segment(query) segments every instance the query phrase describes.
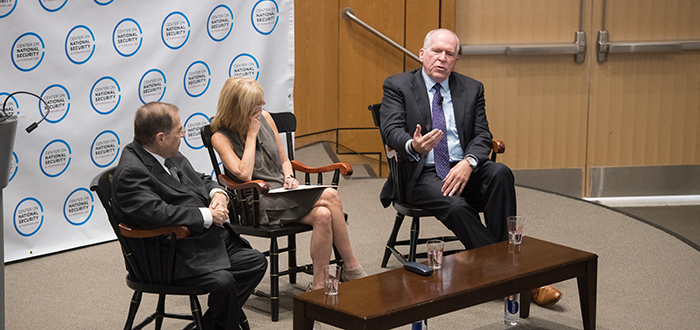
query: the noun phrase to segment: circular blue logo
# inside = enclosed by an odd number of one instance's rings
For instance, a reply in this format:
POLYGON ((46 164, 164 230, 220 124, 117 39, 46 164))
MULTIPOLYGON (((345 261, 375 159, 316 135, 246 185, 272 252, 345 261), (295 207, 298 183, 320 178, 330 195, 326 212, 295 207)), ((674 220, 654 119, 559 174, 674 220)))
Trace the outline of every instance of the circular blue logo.
POLYGON ((45 55, 45 46, 43 40, 38 34, 32 32, 28 32, 23 34, 14 41, 11 53, 12 64, 19 70, 25 72, 32 71, 40 65, 45 55))
POLYGON ((1 2, 0 3, 0 18, 3 18, 9 16, 14 10, 17 4, 17 0, 9 0, 1 2))
POLYGON ((14 211, 13 220, 15 230, 22 236, 27 237, 34 235, 42 226, 44 218, 44 212, 42 204, 36 198, 28 197, 18 203, 14 211))
POLYGON ((110 4, 115 0, 110 0, 104 1, 94 0, 96 4, 100 5, 101 6, 105 6, 110 4))
POLYGON ((92 163, 99 167, 106 167, 112 165, 119 155, 119 150, 121 150, 121 142, 118 135, 114 131, 106 130, 99 134, 95 138, 92 142, 92 146, 90 146, 90 158, 92 158, 92 163))
POLYGON ((86 63, 92 56, 95 50, 95 37, 91 30, 87 26, 79 25, 70 30, 65 41, 65 46, 64 46, 66 55, 71 62, 78 65, 86 63))
POLYGON ((59 139, 55 139, 47 144, 43 149, 40 155, 40 170, 48 177, 57 177, 63 173, 69 167, 71 160, 71 149, 67 142, 59 139))
POLYGON ((236 76, 240 76, 251 79, 257 80, 259 76, 259 69, 260 69, 258 61, 251 55, 246 53, 242 53, 234 58, 230 65, 229 70, 229 77, 236 76))
MULTIPOLYGON (((1 92, 0 95, 0 102, 4 103, 6 99, 7 99, 7 103, 5 103, 5 107, 4 109, 0 109, 6 116, 11 116, 16 113, 17 114, 19 114, 19 104, 16 99, 14 95, 8 99, 7 98, 10 94, 10 93, 5 92, 1 92)), ((2 103, 0 103, 0 106, 2 106, 2 103)))
POLYGON ((155 69, 151 69, 144 74, 141 79, 139 83, 139 97, 142 103, 145 104, 152 101, 160 101, 163 97, 165 93, 166 89, 166 79, 164 74, 161 70, 155 69))
POLYGON ((210 38, 215 41, 218 42, 225 40, 229 35, 233 28, 233 23, 234 17, 233 13, 229 7, 223 4, 222 4, 215 7, 210 14, 207 21, 207 32, 210 38))
POLYGON ((67 2, 68 0, 59 1, 53 0, 39 0, 39 2, 44 9, 49 12, 55 12, 63 8, 67 2))
POLYGON ((174 50, 181 48, 187 41, 190 35, 190 23, 187 17, 182 13, 177 11, 168 15, 162 23, 161 32, 161 36, 162 40, 167 47, 174 50))
POLYGON ((96 166, 103 168, 110 166, 116 161, 120 151, 120 140, 118 135, 114 131, 106 130, 99 134, 93 141, 91 148, 91 159, 96 166))
POLYGON ((204 147, 201 137, 200 131, 202 127, 207 125, 210 123, 209 118, 206 114, 198 112, 199 113, 194 113, 188 117, 184 124, 185 134, 184 141, 190 148, 195 149, 200 149, 204 147))
POLYGON ((251 21, 253 26, 256 31, 263 35, 268 35, 272 33, 278 22, 279 18, 279 8, 274 0, 259 0, 254 6, 251 12, 251 21))
POLYGON ((119 84, 113 77, 106 76, 101 78, 92 86, 90 94, 90 100, 92 108, 98 113, 104 115, 110 114, 119 106, 121 99, 121 90, 119 84))
POLYGON ((187 68, 183 79, 184 89, 189 96, 195 98, 204 94, 207 90, 211 81, 211 72, 207 64, 202 61, 195 61, 187 68))
POLYGON ((75 226, 79 226, 85 224, 91 217, 94 210, 94 198, 91 192, 85 188, 78 188, 69 194, 64 203, 63 208, 63 213, 66 220, 71 224, 75 226))
POLYGON ((55 84, 48 87, 42 92, 41 97, 46 103, 48 105, 48 109, 42 109, 44 106, 43 102, 39 101, 39 111, 43 118, 44 111, 50 111, 45 121, 52 123, 57 123, 63 120, 66 116, 70 109, 70 94, 64 86, 57 84, 55 84))
POLYGON ((121 21, 115 26, 112 37, 115 50, 123 57, 128 57, 132 56, 138 52, 142 45, 143 39, 143 33, 141 27, 134 19, 126 18, 121 21))

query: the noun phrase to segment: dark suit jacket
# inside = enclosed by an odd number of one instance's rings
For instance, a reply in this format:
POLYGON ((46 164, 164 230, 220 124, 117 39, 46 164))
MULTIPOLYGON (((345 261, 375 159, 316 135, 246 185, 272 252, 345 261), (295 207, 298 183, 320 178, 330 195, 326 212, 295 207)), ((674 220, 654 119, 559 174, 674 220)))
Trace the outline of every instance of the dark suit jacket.
MULTIPOLYGON (((180 153, 171 159, 182 175, 184 183, 179 182, 168 173, 153 156, 146 151, 139 143, 134 141, 126 146, 114 174, 112 187, 114 212, 119 221, 128 225, 149 229, 173 225, 184 225, 190 228, 190 236, 176 241, 175 279, 210 273, 214 271, 229 268, 230 264, 225 244, 221 237, 223 228, 213 225, 208 229, 204 228, 200 207, 208 207, 210 202, 209 191, 220 186, 207 175, 196 172, 187 159, 180 153)), ((129 244, 136 257, 150 251, 143 251, 139 244, 129 244)))
MULTIPOLYGON (((380 113, 381 131, 387 145, 410 161, 404 162, 402 170, 406 201, 411 203, 413 196, 412 192, 416 181, 420 175, 425 163, 426 155, 420 155, 419 161, 414 161, 412 157, 406 155, 405 146, 406 142, 412 138, 417 124, 421 124, 421 131, 423 136, 432 130, 431 110, 424 80, 420 68, 388 77, 383 84, 384 93, 380 113)), ((465 157, 470 154, 475 156, 482 162, 487 160, 491 147, 492 136, 489 129, 485 111, 483 84, 466 76, 453 72, 449 78, 449 84, 460 143, 465 157)), ((380 199, 386 208, 394 198, 396 193, 392 176, 390 175, 381 192, 380 199)))

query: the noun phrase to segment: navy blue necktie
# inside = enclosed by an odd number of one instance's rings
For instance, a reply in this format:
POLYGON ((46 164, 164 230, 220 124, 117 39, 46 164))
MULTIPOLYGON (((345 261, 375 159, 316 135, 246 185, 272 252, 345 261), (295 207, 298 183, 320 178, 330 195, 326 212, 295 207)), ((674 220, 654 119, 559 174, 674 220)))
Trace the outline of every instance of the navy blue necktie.
POLYGON ((433 150, 434 163, 437 174, 441 179, 445 178, 449 172, 450 168, 450 162, 447 141, 447 137, 446 122, 442 106, 442 102, 443 98, 440 92, 441 86, 440 84, 435 84, 433 88, 434 90, 432 105, 432 128, 441 130, 444 133, 441 139, 433 150))

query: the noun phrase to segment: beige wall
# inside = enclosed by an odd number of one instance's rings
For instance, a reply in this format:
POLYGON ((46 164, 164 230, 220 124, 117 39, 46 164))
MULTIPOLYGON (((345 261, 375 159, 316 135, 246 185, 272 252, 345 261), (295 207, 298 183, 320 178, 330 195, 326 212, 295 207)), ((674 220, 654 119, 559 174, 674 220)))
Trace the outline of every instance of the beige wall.
MULTIPOLYGON (((603 0, 584 0, 582 27, 587 37, 586 61, 580 64, 575 63, 573 55, 513 56, 499 55, 461 56, 456 70, 484 82, 486 90, 487 113, 494 137, 506 141, 506 153, 498 159, 514 169, 549 169, 572 168, 584 170, 582 194, 586 194, 591 166, 643 166, 700 164, 700 51, 647 54, 609 54, 606 63, 596 62, 596 43, 602 24, 603 0)), ((360 152, 381 151, 380 136, 374 131, 351 129, 374 126, 366 105, 381 102, 381 86, 385 77, 416 67, 416 63, 354 23, 341 18, 342 8, 351 7, 356 16, 416 54, 426 32, 437 27, 446 27, 454 30, 465 44, 571 43, 579 26, 580 0, 406 0, 367 1, 355 0, 295 1, 296 25, 295 111, 299 118, 299 136, 331 129, 341 129, 338 142, 360 152)), ((700 39, 700 0, 608 0, 606 26, 611 41, 630 41, 700 39)), ((306 139, 330 138, 321 134, 306 139)))

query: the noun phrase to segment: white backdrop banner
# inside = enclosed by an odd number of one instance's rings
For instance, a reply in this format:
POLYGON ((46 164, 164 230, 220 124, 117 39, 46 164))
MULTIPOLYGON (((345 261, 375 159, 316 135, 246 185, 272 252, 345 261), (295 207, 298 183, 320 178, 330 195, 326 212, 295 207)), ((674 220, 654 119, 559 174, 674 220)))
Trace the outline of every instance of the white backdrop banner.
POLYGON ((293 16, 293 0, 237 0, 233 1, 191 0, 147 1, 139 0, 0 0, 0 103, 14 91, 29 91, 42 97, 47 106, 31 95, 17 94, 8 100, 6 110, 20 115, 11 164, 9 185, 4 189, 4 217, 5 261, 12 261, 110 240, 115 237, 96 194, 89 190, 89 183, 94 176, 118 162, 123 147, 133 140, 133 115, 138 107, 149 101, 163 101, 178 105, 186 134, 180 149, 200 172, 212 173, 211 163, 199 137, 199 130, 215 114, 219 91, 228 77, 236 75, 257 79, 266 90, 266 110, 273 112, 293 111, 294 36, 293 16), (30 134, 23 129, 40 119, 47 110, 49 116, 30 134))

